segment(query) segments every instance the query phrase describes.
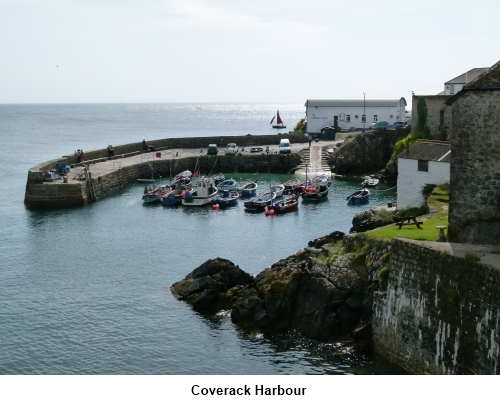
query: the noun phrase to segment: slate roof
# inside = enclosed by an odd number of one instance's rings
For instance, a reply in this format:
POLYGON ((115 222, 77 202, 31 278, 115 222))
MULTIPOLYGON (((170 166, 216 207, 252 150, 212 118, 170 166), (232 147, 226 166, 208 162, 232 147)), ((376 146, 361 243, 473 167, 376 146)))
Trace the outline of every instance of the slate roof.
POLYGON ((454 96, 446 101, 446 105, 451 105, 455 101, 467 92, 469 91, 482 90, 493 90, 500 91, 500 60, 480 75, 475 79, 467 84, 454 96))
POLYGON ((399 106, 400 100, 403 100, 405 105, 407 105, 405 98, 389 99, 365 99, 361 98, 359 99, 308 99, 305 104, 306 107, 364 107, 362 106, 371 107, 395 107, 399 106))
POLYGON ((479 76, 482 73, 487 70, 488 70, 487 66, 486 68, 474 68, 444 83, 447 84, 462 84, 467 83, 473 80, 479 76))
POLYGON ((451 147, 450 143, 444 142, 435 141, 427 140, 418 140, 409 148, 409 152, 404 151, 397 157, 399 158, 420 160, 424 160, 444 162, 450 162, 451 158, 451 147))

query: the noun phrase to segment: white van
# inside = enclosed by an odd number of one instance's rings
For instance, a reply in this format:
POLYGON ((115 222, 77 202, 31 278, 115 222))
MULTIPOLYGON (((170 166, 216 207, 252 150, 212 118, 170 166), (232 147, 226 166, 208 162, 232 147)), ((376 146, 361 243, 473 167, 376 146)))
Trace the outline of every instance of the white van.
POLYGON ((287 153, 291 153, 291 145, 289 139, 281 139, 280 142, 279 149, 279 153, 282 154, 287 153))

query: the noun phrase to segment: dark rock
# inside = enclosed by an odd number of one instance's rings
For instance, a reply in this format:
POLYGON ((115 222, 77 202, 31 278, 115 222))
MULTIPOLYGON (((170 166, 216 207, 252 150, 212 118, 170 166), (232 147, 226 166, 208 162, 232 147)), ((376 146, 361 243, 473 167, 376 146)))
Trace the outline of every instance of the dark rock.
POLYGON ((253 277, 228 260, 219 258, 209 260, 190 273, 182 280, 173 284, 170 289, 175 298, 185 301, 192 305, 195 310, 202 311, 216 311, 230 308, 240 290, 238 287, 249 284, 253 281, 253 277))
POLYGON ((350 233, 355 233, 362 232, 374 229, 394 223, 396 219, 394 210, 391 211, 384 208, 375 207, 369 210, 359 213, 354 216, 352 222, 353 226, 350 230, 350 233))
POLYGON ((319 248, 326 244, 337 241, 342 240, 345 234, 344 233, 339 231, 335 231, 328 235, 323 237, 318 238, 308 242, 308 246, 310 247, 319 248))

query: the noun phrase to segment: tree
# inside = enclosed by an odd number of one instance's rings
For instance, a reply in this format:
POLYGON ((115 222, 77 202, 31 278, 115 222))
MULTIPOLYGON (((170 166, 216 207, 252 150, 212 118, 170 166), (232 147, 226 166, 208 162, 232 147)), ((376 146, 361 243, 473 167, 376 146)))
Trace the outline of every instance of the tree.
POLYGON ((417 104, 417 115, 416 132, 420 133, 424 135, 429 135, 430 131, 430 130, 427 125, 427 105, 424 97, 419 97, 417 104))

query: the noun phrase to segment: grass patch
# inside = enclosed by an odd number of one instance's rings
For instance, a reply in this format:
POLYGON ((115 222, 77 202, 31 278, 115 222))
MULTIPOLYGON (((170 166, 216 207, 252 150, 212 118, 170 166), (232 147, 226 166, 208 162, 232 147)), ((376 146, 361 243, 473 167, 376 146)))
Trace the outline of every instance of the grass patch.
POLYGON ((470 261, 480 261, 480 257, 475 253, 471 251, 466 251, 464 254, 464 259, 470 261))
POLYGON ((387 283, 389 275, 390 267, 389 265, 385 265, 385 266, 381 268, 377 275, 377 276, 382 282, 387 283))
POLYGON ((406 238, 415 240, 436 241, 440 231, 435 226, 442 225, 448 226, 447 218, 446 220, 438 218, 436 219, 430 219, 424 220, 422 226, 421 224, 422 229, 418 229, 415 225, 403 225, 402 229, 399 229, 399 225, 393 224, 369 231, 364 232, 371 237, 381 240, 390 240, 393 238, 406 238))

